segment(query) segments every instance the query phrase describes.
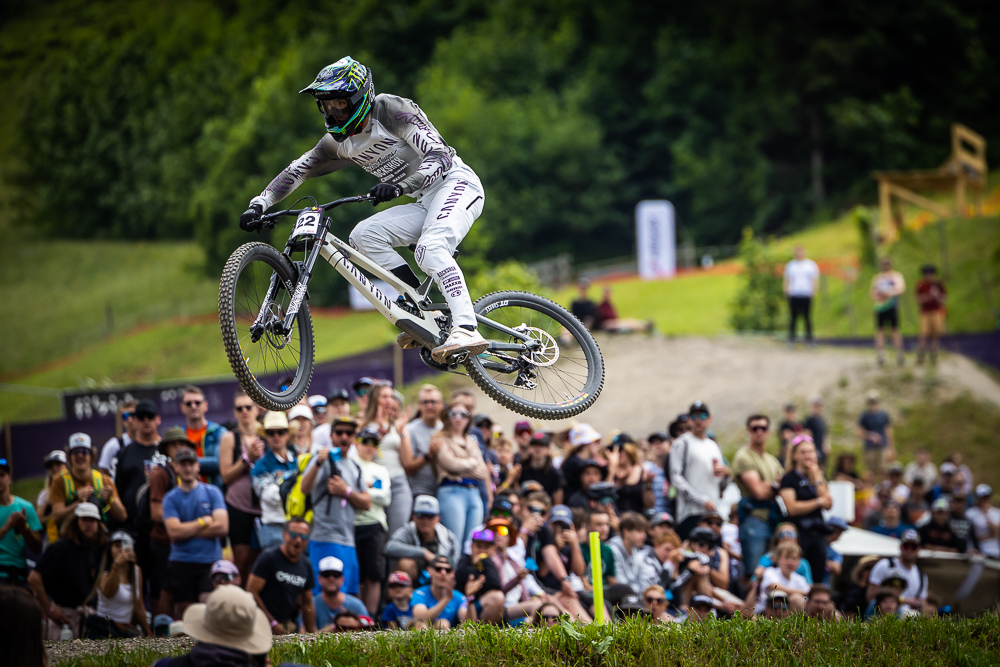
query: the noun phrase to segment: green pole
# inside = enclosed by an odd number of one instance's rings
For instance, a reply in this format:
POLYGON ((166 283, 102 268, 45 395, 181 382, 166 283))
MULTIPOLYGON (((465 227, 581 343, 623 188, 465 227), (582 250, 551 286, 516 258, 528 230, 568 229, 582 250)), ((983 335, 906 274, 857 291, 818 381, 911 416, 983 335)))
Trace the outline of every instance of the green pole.
POLYGON ((593 594, 595 613, 595 622, 599 625, 605 624, 604 613, 603 586, 602 568, 599 533, 595 532, 589 533, 593 588, 593 594))

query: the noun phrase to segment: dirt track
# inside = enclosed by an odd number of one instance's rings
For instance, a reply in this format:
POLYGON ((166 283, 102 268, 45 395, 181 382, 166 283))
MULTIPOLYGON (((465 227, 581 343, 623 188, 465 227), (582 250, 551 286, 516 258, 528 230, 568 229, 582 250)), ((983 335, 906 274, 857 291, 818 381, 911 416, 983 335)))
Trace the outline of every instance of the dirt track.
MULTIPOLYGON (((625 430, 637 438, 662 429, 697 398, 707 402, 713 414, 713 427, 725 450, 738 444, 746 415, 759 411, 779 419, 783 404, 792 401, 803 411, 811 397, 822 394, 832 418, 842 414, 854 418, 863 408, 865 392, 873 386, 891 387, 885 394, 885 408, 892 412, 898 405, 918 396, 932 380, 938 396, 949 397, 966 390, 981 399, 1000 405, 1000 384, 963 356, 946 355, 940 360, 936 373, 915 365, 915 355, 909 354, 902 370, 892 365, 878 369, 873 351, 826 347, 790 349, 783 343, 761 338, 724 337, 710 338, 652 338, 641 335, 621 336, 604 335, 598 339, 607 364, 605 389, 595 405, 576 420, 589 422, 604 434, 613 429, 625 430)), ((503 409, 477 390, 480 411, 490 414, 509 433, 519 416, 503 409)), ((535 424, 547 429, 570 425, 570 421, 535 424)))

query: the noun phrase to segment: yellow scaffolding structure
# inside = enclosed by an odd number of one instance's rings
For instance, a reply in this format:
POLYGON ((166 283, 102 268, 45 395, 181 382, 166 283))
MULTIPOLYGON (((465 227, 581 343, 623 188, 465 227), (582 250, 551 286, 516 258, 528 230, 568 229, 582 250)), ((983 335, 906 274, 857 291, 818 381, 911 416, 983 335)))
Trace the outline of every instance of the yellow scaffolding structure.
POLYGON ((940 218, 966 216, 983 213, 983 199, 987 184, 986 142, 983 137, 960 123, 953 123, 951 127, 951 154, 940 168, 929 170, 882 171, 873 174, 879 185, 880 223, 882 240, 886 242, 895 241, 905 222, 897 202, 904 201, 923 209, 940 218), (954 192, 954 204, 950 207, 917 194, 917 191, 954 192), (974 193, 974 212, 967 204, 967 195, 974 193))

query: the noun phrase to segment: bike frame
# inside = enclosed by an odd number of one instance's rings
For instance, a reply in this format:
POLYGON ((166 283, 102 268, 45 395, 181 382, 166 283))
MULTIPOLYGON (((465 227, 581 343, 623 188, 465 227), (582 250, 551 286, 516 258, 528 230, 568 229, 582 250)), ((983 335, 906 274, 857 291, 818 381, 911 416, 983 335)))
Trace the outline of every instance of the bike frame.
MULTIPOLYGON (((307 292, 308 283, 318 260, 323 258, 354 287, 373 307, 398 328, 412 336, 429 349, 442 344, 448 334, 442 318, 451 317, 447 304, 432 303, 428 296, 432 281, 428 276, 417 290, 406 284, 362 253, 329 232, 331 219, 323 214, 316 236, 311 236, 312 244, 304 261, 295 263, 300 270, 295 287, 286 286, 292 296, 283 324, 286 332, 290 331, 307 292), (403 308, 383 292, 363 274, 363 270, 392 286, 399 294, 408 296, 420 311, 416 315, 403 308)), ((525 334, 478 314, 477 321, 509 336, 517 342, 505 343, 491 340, 488 352, 518 352, 529 349, 524 343, 537 344, 525 334)), ((347 203, 373 201, 369 195, 341 199, 313 208, 324 212, 347 203)), ((267 223, 284 216, 297 216, 310 208, 281 211, 261 217, 267 223)), ((273 274, 266 301, 273 301, 277 287, 277 275, 273 274)), ((285 255, 289 255, 295 238, 294 231, 286 246, 285 255)), ((488 363, 499 371, 509 369, 505 364, 488 363)), ((265 314, 263 308, 257 320, 265 314)))

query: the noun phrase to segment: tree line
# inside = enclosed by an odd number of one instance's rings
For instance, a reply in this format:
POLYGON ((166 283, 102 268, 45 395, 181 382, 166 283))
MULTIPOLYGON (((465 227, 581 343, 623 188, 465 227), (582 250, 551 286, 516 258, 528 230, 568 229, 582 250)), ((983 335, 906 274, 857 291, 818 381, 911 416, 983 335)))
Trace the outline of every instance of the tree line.
MULTIPOLYGON (((21 225, 79 238, 195 238, 207 248, 212 273, 244 238, 236 223, 248 200, 322 135, 322 120, 310 98, 297 95, 321 67, 348 53, 373 68, 376 90, 412 97, 483 181, 488 195, 484 214, 462 247, 470 261, 533 260, 569 251, 579 262, 629 254, 634 246, 633 208, 641 198, 668 198, 677 206, 681 237, 702 244, 736 244, 745 226, 759 233, 781 233, 875 196, 872 169, 934 167, 947 155, 950 122, 960 121, 988 137, 993 155, 1000 144, 999 14, 984 0, 912 0, 908 3, 804 0, 720 0, 711 3, 482 0, 359 0, 349 3, 176 0, 166 2, 0 1, 0 79, 12 105, 0 118, 11 134, 1 158, 21 225)), ((356 168, 308 183, 296 193, 325 200, 369 190, 374 179, 356 168)), ((345 234, 366 211, 341 209, 336 231, 345 234)))

